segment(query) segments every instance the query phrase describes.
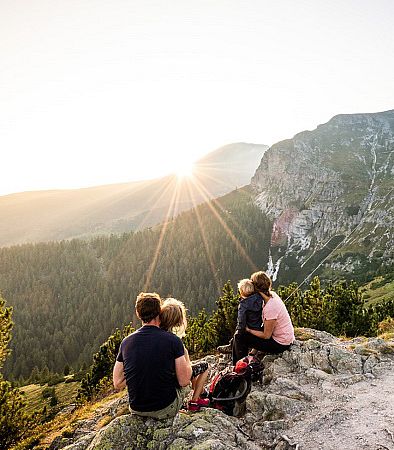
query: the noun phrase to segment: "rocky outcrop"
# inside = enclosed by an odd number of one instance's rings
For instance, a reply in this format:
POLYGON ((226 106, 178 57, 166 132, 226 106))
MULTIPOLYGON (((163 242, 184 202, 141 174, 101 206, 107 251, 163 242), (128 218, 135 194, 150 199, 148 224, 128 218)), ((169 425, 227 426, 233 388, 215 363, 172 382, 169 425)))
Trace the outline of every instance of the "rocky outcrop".
MULTIPOLYGON (((394 426, 392 411, 394 400, 392 385, 394 381, 394 342, 380 339, 367 339, 361 338, 343 341, 323 332, 307 329, 297 330, 300 337, 290 350, 280 355, 263 356, 264 372, 263 384, 254 384, 247 400, 247 413, 240 419, 226 416, 222 412, 208 408, 198 413, 181 412, 174 420, 158 421, 125 414, 126 398, 109 403, 95 419, 96 424, 106 417, 110 423, 97 431, 94 424, 87 428, 85 423, 75 430, 74 436, 59 442, 56 448, 64 448, 68 450, 131 449, 257 449, 336 449, 373 448, 377 441, 389 443, 390 433, 394 426), (347 426, 353 428, 346 431, 347 426)), ((213 370, 223 367, 227 362, 212 356, 208 356, 213 370)))
POLYGON ((326 124, 318 126, 316 130, 299 133, 294 138, 274 144, 265 154, 252 180, 252 184, 257 194, 256 202, 265 213, 274 220, 271 244, 274 256, 273 267, 280 256, 282 268, 287 265, 287 261, 296 259, 301 267, 313 258, 313 269, 335 248, 344 253, 352 251, 351 259, 335 254, 336 258, 331 258, 330 267, 343 272, 353 271, 359 264, 366 264, 375 256, 387 263, 394 260, 394 164, 394 109, 383 113, 369 114, 337 115, 326 124), (282 247, 282 252, 275 257, 275 247, 282 247))

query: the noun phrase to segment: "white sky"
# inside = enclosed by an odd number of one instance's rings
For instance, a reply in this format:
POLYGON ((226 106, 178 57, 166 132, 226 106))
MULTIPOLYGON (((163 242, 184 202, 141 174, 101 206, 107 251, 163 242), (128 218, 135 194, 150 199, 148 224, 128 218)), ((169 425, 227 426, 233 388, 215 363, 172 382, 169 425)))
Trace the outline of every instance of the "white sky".
POLYGON ((181 162, 193 160, 227 143, 243 141, 270 145, 305 129, 312 129, 339 113, 376 112, 394 108, 394 2, 390 0, 165 0, 0 0, 0 195, 19 191, 52 188, 79 187, 157 177, 170 172, 181 162))

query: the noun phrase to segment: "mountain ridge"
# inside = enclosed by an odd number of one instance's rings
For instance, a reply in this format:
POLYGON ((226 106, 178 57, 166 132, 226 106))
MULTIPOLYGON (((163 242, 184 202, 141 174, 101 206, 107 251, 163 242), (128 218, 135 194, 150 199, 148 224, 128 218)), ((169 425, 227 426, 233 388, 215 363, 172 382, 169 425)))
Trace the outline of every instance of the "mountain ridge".
MULTIPOLYGON (((394 110, 379 113, 355 114, 343 114, 335 116, 325 124, 319 125, 315 130, 298 133, 294 137, 275 144, 264 154, 260 165, 252 179, 252 185, 256 193, 256 202, 264 213, 274 220, 272 239, 273 264, 278 268, 283 262, 285 270, 304 268, 316 252, 321 251, 325 259, 328 255, 323 247, 329 246, 333 255, 324 267, 328 275, 333 264, 338 273, 350 273, 357 269, 361 271, 378 263, 379 258, 386 264, 393 264, 394 255, 391 249, 394 245, 394 203, 392 193, 394 189, 394 110), (354 252, 350 262, 347 256, 354 252)), ((323 264, 323 258, 318 258, 314 262, 323 264)))
POLYGON ((251 177, 267 146, 256 144, 237 143, 225 146, 204 156, 195 163, 193 178, 178 179, 174 174, 156 179, 97 186, 78 189, 49 190, 10 194, 0 197, 0 247, 32 242, 49 241, 76 238, 89 238, 100 234, 121 233, 151 226, 209 199, 218 197, 250 182, 251 177))

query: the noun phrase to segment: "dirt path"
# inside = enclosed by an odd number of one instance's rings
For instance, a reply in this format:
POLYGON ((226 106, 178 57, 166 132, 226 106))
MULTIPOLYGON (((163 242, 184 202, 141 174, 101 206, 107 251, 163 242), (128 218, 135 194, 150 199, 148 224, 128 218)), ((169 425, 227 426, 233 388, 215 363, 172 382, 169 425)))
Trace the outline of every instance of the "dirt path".
POLYGON ((394 364, 390 363, 376 378, 352 384, 345 389, 331 382, 324 382, 322 386, 323 397, 315 402, 316 407, 309 413, 289 431, 289 436, 300 445, 298 450, 394 450, 394 364))

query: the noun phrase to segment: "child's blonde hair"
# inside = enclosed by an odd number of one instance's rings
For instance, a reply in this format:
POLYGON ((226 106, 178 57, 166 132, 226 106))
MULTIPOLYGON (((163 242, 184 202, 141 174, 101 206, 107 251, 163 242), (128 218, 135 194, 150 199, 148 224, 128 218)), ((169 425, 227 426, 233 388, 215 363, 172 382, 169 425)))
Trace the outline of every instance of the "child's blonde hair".
POLYGON ((249 279, 243 279, 238 282, 238 289, 242 297, 247 297, 255 293, 255 288, 253 282, 249 279))
POLYGON ((167 331, 171 331, 181 337, 185 335, 187 325, 186 310, 185 305, 180 301, 176 299, 172 298, 167 298, 163 303, 161 308, 160 319, 160 327, 167 331))

